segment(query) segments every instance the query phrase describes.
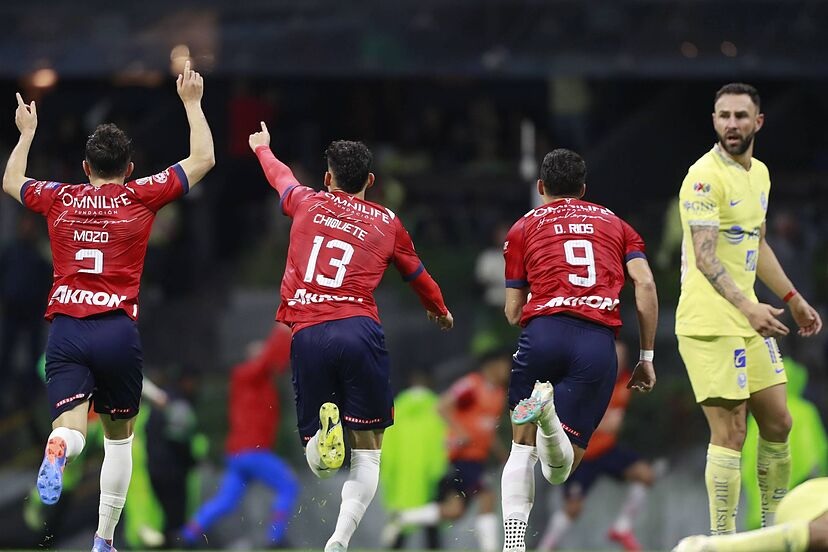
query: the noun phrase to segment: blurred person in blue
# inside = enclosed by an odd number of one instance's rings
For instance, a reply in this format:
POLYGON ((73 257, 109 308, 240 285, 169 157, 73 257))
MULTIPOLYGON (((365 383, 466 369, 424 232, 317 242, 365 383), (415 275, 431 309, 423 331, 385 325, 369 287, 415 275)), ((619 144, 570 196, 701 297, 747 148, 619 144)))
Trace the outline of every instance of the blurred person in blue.
POLYGON ((287 527, 299 494, 299 485, 292 468, 272 451, 279 423, 280 405, 277 390, 274 385, 274 377, 285 372, 289 364, 291 332, 284 324, 276 324, 265 343, 252 343, 248 348, 248 359, 233 368, 228 403, 229 431, 226 443, 226 469, 216 495, 200 507, 180 533, 185 546, 195 546, 219 519, 231 513, 237 508, 251 483, 258 481, 270 488, 275 494, 267 524, 269 544, 276 546, 283 543, 287 527))

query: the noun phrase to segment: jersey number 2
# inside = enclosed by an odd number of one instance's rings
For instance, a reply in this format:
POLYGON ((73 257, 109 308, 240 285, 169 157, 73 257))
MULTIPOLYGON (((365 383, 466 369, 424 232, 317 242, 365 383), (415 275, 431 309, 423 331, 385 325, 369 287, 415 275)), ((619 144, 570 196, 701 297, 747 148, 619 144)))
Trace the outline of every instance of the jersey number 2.
POLYGON ((587 266, 587 276, 585 277, 569 273, 568 278, 569 282, 576 286, 587 287, 593 286, 596 282, 596 270, 593 249, 591 242, 587 240, 580 239, 578 240, 569 240, 563 243, 566 256, 566 261, 573 266, 587 266), (582 250, 584 255, 577 255, 575 250, 582 250))
POLYGON ((92 268, 79 268, 77 272, 96 274, 101 274, 103 270, 103 252, 98 249, 81 249, 75 253, 75 260, 80 261, 87 259, 93 259, 94 263, 92 268))
MULTIPOLYGON (((337 271, 334 278, 330 278, 319 274, 316 275, 316 283, 324 287, 337 288, 341 286, 347 269, 347 266, 351 260, 354 252, 353 246, 347 243, 337 239, 327 241, 326 248, 331 249, 340 249, 343 253, 339 259, 335 257, 330 259, 329 264, 337 268, 337 271)), ((313 242, 313 247, 308 262, 307 268, 304 277, 304 281, 309 283, 314 281, 318 256, 324 241, 324 236, 315 236, 313 242)))

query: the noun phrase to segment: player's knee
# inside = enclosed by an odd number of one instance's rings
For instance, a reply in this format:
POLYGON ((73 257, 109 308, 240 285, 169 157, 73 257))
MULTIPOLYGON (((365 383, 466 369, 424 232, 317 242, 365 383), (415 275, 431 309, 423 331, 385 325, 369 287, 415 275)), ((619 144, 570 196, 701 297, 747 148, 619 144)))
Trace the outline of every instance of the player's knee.
POLYGON ((764 422, 760 428, 760 433, 764 439, 774 442, 786 442, 792 429, 793 421, 790 413, 786 410, 784 413, 764 422))
POLYGON ((441 503, 441 517, 445 520, 455 520, 460 518, 464 514, 465 508, 465 503, 463 499, 459 497, 453 497, 441 503))

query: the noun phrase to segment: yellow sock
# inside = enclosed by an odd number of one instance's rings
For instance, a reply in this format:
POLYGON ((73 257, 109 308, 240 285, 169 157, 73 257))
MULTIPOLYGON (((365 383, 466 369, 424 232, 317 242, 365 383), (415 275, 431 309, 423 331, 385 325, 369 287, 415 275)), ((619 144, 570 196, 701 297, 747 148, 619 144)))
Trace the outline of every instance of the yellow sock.
POLYGON ((774 517, 779 503, 788 491, 791 467, 791 456, 788 442, 780 443, 765 441, 760 435, 758 443, 758 453, 757 470, 758 480, 761 496, 762 526, 766 527, 774 524, 774 517))
POLYGON ((705 478, 708 493, 711 529, 711 535, 734 533, 736 529, 735 525, 740 489, 740 463, 741 453, 730 449, 711 444, 708 448, 705 478))
POLYGON ((706 547, 702 549, 713 552, 774 552, 778 551, 793 552, 806 552, 809 542, 809 521, 798 521, 771 527, 737 534, 710 536, 705 539, 706 547))

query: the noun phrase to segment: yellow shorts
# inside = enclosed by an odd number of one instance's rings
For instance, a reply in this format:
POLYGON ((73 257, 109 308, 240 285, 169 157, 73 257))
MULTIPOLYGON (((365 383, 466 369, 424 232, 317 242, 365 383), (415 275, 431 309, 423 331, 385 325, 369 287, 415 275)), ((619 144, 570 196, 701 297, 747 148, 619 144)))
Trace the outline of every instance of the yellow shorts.
POLYGON ((754 393, 772 386, 787 382, 781 355, 775 339, 762 337, 758 335, 751 337, 725 336, 688 336, 678 335, 679 351, 687 370, 696 399, 700 403, 709 398, 719 398, 737 400, 746 400, 754 393))
POLYGON ((796 521, 812 521, 828 512, 828 478, 824 477, 809 480, 792 489, 781 501, 778 506, 775 521, 775 525, 796 521))

